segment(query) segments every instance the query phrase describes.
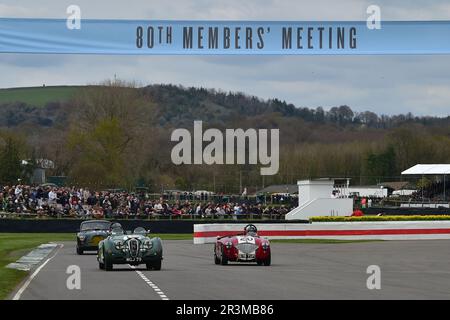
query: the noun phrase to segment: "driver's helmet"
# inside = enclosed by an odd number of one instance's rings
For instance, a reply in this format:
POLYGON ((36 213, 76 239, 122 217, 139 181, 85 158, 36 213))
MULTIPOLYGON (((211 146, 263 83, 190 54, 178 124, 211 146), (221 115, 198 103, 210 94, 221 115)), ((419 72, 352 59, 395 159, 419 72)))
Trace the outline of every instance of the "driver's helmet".
POLYGON ((110 227, 110 230, 112 234, 116 235, 120 234, 124 234, 124 231, 120 223, 112 223, 110 227))
POLYGON ((133 234, 137 234, 146 235, 147 233, 146 229, 142 227, 138 227, 134 229, 133 234))
POLYGON ((256 226, 252 225, 247 225, 244 229, 245 234, 247 235, 256 236, 257 234, 257 230, 256 226))

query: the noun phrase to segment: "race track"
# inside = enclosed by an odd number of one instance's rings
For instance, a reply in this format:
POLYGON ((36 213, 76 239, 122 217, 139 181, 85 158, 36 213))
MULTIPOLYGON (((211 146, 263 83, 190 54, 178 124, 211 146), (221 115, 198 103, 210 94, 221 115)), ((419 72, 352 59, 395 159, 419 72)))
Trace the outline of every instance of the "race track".
POLYGON ((450 241, 444 240, 412 241, 395 241, 329 244, 296 244, 272 243, 272 266, 268 267, 253 265, 232 264, 225 266, 215 265, 212 256, 212 245, 193 245, 191 241, 181 241, 163 241, 164 251, 163 267, 161 271, 146 271, 143 265, 135 270, 126 265, 121 266, 115 265, 113 272, 99 271, 95 254, 75 255, 75 242, 63 242, 63 247, 54 253, 54 257, 40 270, 21 294, 20 299, 189 299, 392 299, 450 299, 450 241), (66 283, 68 276, 65 271, 69 265, 78 265, 81 270, 81 290, 67 290, 66 283), (366 286, 368 275, 365 271, 369 265, 378 265, 381 269, 381 290, 368 290, 366 286))

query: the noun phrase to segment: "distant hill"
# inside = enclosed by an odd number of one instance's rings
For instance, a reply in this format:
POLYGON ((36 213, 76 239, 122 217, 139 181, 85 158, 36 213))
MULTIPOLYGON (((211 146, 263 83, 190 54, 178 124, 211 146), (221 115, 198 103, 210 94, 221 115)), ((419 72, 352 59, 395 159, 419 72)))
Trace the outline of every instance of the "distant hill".
MULTIPOLYGON (((445 118, 429 117, 415 117, 411 113, 391 116, 379 115, 371 111, 359 112, 354 111, 347 105, 333 107, 329 110, 325 110, 321 107, 299 107, 276 98, 267 100, 237 92, 225 92, 220 90, 169 85, 152 85, 138 89, 157 106, 157 123, 162 126, 181 126, 191 124, 193 120, 203 120, 215 125, 227 125, 231 122, 240 122, 248 118, 259 118, 258 123, 267 126, 268 122, 273 122, 274 117, 297 119, 307 122, 323 124, 332 123, 341 127, 352 125, 379 128, 388 128, 395 127, 404 123, 419 123, 425 125, 436 125, 440 126, 450 124, 450 116, 445 118)), ((60 112, 64 114, 70 113, 71 100, 83 86, 54 86, 50 87, 39 87, 0 89, 0 120, 0 126, 15 126, 25 123, 35 123, 47 126, 56 118, 62 118, 60 112)))
POLYGON ((36 87, 22 88, 0 89, 0 104, 9 104, 13 103, 20 102, 33 106, 42 107, 49 103, 54 102, 65 102, 70 100, 73 96, 76 91, 79 87, 71 86, 54 86, 50 87, 36 87))
MULTIPOLYGON (((450 159, 450 116, 442 117, 415 116, 410 113, 386 116, 369 111, 358 112, 346 105, 334 106, 327 110, 317 106, 297 106, 277 98, 264 99, 238 92, 225 92, 221 90, 157 84, 125 91, 102 87, 67 86, 0 89, 0 135, 18 137, 23 151, 22 158, 38 157, 53 160, 56 166, 48 175, 69 176, 72 182, 90 185, 117 187, 138 181, 145 183, 155 190, 160 190, 161 184, 182 190, 195 189, 199 186, 212 190, 214 186, 225 192, 239 192, 239 172, 243 172, 243 178, 247 186, 260 188, 262 184, 293 184, 297 178, 326 177, 350 177, 362 184, 380 181, 395 181, 402 170, 418 163, 448 163, 450 159), (262 180, 257 166, 177 166, 171 163, 170 155, 173 144, 170 139, 173 128, 185 128, 192 130, 193 120, 203 120, 204 127, 213 127, 222 130, 229 128, 280 128, 280 169, 278 174, 262 180), (121 145, 114 147, 123 136, 134 143, 121 154, 104 157, 104 151, 125 150, 121 145), (115 122, 108 118, 112 114, 119 115, 120 128, 125 134, 116 137, 118 130, 108 131, 115 122), (89 136, 83 138, 75 129, 80 123, 89 136), (111 177, 121 177, 121 182, 108 183, 111 177), (91 162, 93 155, 97 155, 100 160, 91 162), (106 141, 114 145, 105 147, 106 141), (117 166, 115 161, 123 161, 117 166)), ((6 140, 0 141, 0 152, 6 140)))

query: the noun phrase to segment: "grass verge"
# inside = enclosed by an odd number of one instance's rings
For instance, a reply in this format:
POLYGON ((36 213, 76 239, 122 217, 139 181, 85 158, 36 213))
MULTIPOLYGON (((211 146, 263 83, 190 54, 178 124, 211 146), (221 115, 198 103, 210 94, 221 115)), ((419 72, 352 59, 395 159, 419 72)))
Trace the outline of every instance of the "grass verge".
POLYGON ((20 233, 0 233, 0 299, 5 299, 8 295, 26 276, 29 272, 6 268, 6 265, 19 259, 20 257, 41 244, 54 241, 74 240, 74 234, 55 234, 47 233, 35 234, 30 233, 26 234, 20 233))

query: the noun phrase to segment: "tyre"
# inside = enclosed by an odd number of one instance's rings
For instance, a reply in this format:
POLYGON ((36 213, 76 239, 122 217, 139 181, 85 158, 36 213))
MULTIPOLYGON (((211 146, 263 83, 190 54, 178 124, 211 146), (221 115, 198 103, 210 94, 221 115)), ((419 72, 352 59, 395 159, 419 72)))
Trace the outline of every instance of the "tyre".
POLYGON ((148 270, 152 270, 153 266, 151 263, 146 263, 146 269, 148 270))
POLYGON ((224 252, 224 249, 222 248, 221 256, 220 261, 221 265, 227 265, 228 263, 228 259, 224 252))
POLYGON ((104 262, 100 262, 100 259, 99 259, 101 255, 100 254, 100 250, 97 250, 97 258, 99 266, 99 269, 104 270, 105 268, 104 262))
POLYGON ((220 264, 220 260, 217 256, 215 252, 214 255, 214 262, 216 265, 220 264))
POLYGON ((153 268, 153 269, 158 271, 161 270, 162 265, 162 261, 161 259, 156 262, 152 264, 153 268))
POLYGON ((217 244, 214 245, 214 251, 213 249, 214 255, 214 262, 216 265, 220 264, 220 259, 217 255, 217 251, 216 253, 217 247, 216 249, 217 244))
POLYGON ((264 261, 264 266, 270 266, 271 264, 271 256, 269 253, 269 255, 264 261))
POLYGON ((77 246, 76 249, 77 254, 79 255, 83 255, 84 252, 82 248, 81 250, 81 248, 77 246))
POLYGON ((262 266, 264 262, 261 260, 257 260, 256 262, 258 266, 262 266))
POLYGON ((113 264, 104 254, 103 252, 104 265, 104 269, 107 271, 109 271, 113 270, 113 264))

